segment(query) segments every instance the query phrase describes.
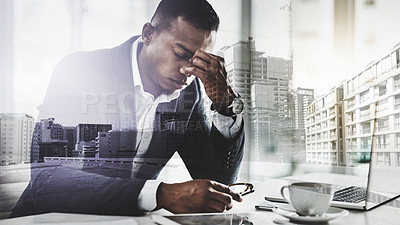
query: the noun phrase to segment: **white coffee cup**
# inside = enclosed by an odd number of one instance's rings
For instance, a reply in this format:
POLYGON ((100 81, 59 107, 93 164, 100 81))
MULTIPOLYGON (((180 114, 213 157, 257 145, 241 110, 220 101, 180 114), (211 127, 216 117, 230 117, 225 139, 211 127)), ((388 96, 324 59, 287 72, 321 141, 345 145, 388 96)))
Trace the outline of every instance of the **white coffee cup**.
POLYGON ((282 197, 293 206, 300 215, 309 216, 322 216, 328 209, 332 200, 334 191, 332 185, 328 184, 321 183, 307 182, 299 182, 281 187, 281 193, 282 197), (285 189, 288 189, 289 195, 289 200, 285 195, 285 189))

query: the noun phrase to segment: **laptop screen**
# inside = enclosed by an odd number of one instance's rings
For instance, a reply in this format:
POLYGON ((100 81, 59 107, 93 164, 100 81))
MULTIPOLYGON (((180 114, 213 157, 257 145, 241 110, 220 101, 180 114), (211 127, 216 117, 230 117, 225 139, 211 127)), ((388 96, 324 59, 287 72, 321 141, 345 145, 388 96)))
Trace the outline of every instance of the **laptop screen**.
POLYGON ((394 167, 387 166, 381 165, 381 161, 385 162, 392 160, 389 158, 385 160, 385 152, 378 151, 372 148, 371 158, 371 162, 369 166, 368 187, 367 193, 366 204, 365 208, 370 209, 381 204, 395 197, 400 195, 400 171, 394 167))
POLYGON ((395 160, 388 154, 390 151, 390 141, 386 144, 386 140, 389 135, 382 132, 385 126, 383 126, 385 119, 386 118, 381 116, 382 107, 378 104, 381 102, 377 100, 375 103, 373 120, 371 120, 372 126, 371 149, 369 163, 369 169, 367 190, 366 203, 365 208, 370 209, 395 197, 400 195, 400 171, 395 166, 391 166, 390 161, 395 160))

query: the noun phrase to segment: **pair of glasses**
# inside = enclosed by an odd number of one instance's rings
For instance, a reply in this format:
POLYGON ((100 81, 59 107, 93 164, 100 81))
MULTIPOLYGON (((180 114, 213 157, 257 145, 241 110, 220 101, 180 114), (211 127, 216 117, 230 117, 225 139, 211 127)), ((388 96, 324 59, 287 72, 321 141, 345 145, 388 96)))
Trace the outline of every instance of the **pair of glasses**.
POLYGON ((255 192, 254 187, 251 183, 234 183, 236 184, 227 185, 230 187, 234 187, 233 190, 236 191, 242 196, 255 192))

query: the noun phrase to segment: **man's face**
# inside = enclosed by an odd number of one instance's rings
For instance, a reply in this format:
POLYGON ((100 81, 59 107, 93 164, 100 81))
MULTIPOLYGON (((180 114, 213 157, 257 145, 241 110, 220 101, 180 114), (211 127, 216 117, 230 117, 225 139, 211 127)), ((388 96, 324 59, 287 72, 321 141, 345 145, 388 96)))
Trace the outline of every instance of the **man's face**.
POLYGON ((182 18, 180 16, 171 22, 171 27, 158 32, 154 29, 148 40, 142 36, 144 45, 142 51, 145 50, 145 59, 140 66, 139 65, 145 91, 146 90, 154 95, 165 93, 170 94, 178 90, 183 89, 192 82, 195 76, 188 77, 181 73, 181 68, 188 66, 192 66, 189 60, 198 49, 207 50, 213 45, 213 32, 197 28, 182 18))

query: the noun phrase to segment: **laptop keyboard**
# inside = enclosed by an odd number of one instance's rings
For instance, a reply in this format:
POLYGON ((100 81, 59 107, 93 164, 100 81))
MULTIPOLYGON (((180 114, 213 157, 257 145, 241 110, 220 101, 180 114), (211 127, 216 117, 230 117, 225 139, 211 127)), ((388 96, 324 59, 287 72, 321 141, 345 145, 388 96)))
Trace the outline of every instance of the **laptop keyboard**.
POLYGON ((358 203, 365 200, 366 198, 366 188, 360 187, 352 186, 335 192, 334 194, 333 201, 337 201, 354 203, 358 203))

